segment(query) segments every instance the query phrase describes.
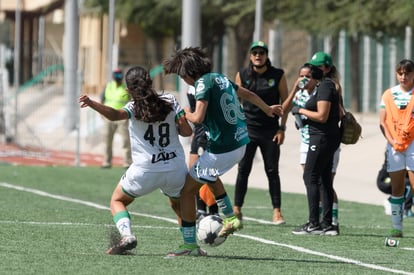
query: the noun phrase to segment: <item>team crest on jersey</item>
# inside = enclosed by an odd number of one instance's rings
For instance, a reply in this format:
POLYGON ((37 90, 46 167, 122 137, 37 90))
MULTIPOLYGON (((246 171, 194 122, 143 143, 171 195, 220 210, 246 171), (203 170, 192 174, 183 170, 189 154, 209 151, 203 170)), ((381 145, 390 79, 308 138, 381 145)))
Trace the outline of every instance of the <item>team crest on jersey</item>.
POLYGON ((271 87, 275 86, 275 79, 269 79, 268 82, 269 87, 271 87))
POLYGON ((196 92, 200 92, 204 90, 205 88, 205 87, 204 83, 200 82, 199 82, 196 88, 196 92))

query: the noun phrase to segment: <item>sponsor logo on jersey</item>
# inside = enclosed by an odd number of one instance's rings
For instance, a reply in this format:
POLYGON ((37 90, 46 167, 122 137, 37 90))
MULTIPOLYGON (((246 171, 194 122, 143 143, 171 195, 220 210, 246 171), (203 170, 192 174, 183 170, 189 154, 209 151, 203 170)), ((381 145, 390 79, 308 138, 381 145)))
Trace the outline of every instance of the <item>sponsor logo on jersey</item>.
POLYGON ((156 154, 154 154, 153 153, 151 162, 153 163, 157 163, 161 161, 167 161, 173 159, 177 157, 177 154, 174 152, 167 152, 163 151, 156 154))
POLYGON ((235 140, 239 141, 243 139, 248 136, 248 134, 247 127, 241 127, 237 128, 237 130, 234 135, 235 140))
POLYGON ((216 77, 214 80, 217 85, 218 85, 221 90, 228 88, 230 85, 230 83, 227 77, 216 77))

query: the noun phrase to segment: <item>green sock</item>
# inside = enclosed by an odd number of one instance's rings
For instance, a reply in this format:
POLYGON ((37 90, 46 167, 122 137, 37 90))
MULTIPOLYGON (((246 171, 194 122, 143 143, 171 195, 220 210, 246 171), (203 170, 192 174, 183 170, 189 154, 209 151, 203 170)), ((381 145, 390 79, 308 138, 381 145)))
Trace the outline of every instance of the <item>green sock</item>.
POLYGON ((197 243, 196 238, 196 227, 195 222, 188 222, 182 221, 182 227, 180 231, 181 231, 183 238, 185 244, 195 244, 197 243))
POLYGON ((219 206, 223 213, 225 217, 228 217, 234 215, 232 204, 230 200, 230 199, 226 193, 224 193, 224 194, 216 198, 217 205, 219 206))
POLYGON ((332 224, 334 225, 338 225, 338 211, 339 213, 338 203, 333 203, 332 212, 332 224))

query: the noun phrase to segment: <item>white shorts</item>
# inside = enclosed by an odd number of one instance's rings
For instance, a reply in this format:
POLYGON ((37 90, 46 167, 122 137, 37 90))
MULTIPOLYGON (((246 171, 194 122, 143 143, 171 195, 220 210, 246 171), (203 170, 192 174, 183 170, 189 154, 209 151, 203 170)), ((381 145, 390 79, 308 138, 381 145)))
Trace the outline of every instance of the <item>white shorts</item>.
MULTIPOLYGON (((301 142, 300 149, 300 165, 304 165, 306 162, 306 158, 308 150, 308 144, 301 142)), ((336 173, 337 168, 339 163, 340 151, 341 150, 339 146, 338 148, 335 152, 333 160, 332 171, 332 173, 336 173)))
POLYGON ((230 152, 219 154, 214 154, 210 152, 206 151, 202 154, 194 165, 190 168, 189 173, 193 179, 200 183, 212 183, 216 181, 218 177, 228 171, 243 158, 246 149, 246 145, 245 145, 230 152))
POLYGON ((393 172, 397 171, 404 170, 414 171, 414 142, 412 142, 406 150, 407 151, 401 152, 395 151, 392 146, 388 143, 387 144, 387 148, 386 152, 387 158, 387 172, 393 172))
POLYGON ((185 164, 181 169, 179 169, 172 171, 164 171, 160 172, 144 171, 133 165, 130 166, 130 167, 121 178, 120 182, 123 190, 128 194, 135 197, 139 197, 149 193, 159 188, 163 194, 169 197, 174 198, 179 198, 181 190, 184 185, 187 173, 187 168, 185 164))

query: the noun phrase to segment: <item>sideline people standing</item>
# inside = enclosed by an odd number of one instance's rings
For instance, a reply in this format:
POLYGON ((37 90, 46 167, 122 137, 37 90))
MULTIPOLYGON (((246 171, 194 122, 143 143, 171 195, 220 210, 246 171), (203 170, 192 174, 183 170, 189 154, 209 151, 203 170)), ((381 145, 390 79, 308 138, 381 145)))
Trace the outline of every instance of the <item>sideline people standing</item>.
MULTIPOLYGON (((248 179, 252 169, 253 163, 257 148, 258 146, 263 158, 265 171, 268 181, 269 192, 273 209, 273 218, 272 220, 275 225, 285 224, 285 221, 281 212, 281 185, 279 173, 279 169, 280 147, 283 143, 285 137, 286 123, 288 113, 285 113, 280 120, 279 116, 269 117, 258 107, 247 101, 242 101, 243 108, 246 118, 247 127, 250 140, 246 147, 246 153, 238 165, 238 172, 235 187, 234 212, 241 220, 242 216, 241 210, 248 188, 248 179)), ((288 97, 288 89, 286 77, 283 70, 272 66, 268 56, 268 47, 262 40, 251 43, 249 56, 250 60, 247 68, 244 68, 238 72, 235 79, 235 83, 257 94, 268 105, 280 104, 288 97)))
POLYGON ((181 77, 187 84, 195 87, 196 108, 193 113, 189 108, 185 108, 186 114, 186 119, 193 123, 202 123, 205 128, 208 139, 208 145, 207 149, 190 169, 180 196, 182 223, 182 235, 184 243, 176 251, 168 253, 167 257, 172 257, 188 255, 197 256, 204 256, 208 254, 198 246, 196 238, 196 218, 195 195, 203 184, 207 184, 214 195, 218 205, 224 215, 223 226, 218 236, 225 237, 243 228, 242 222, 234 215, 231 201, 219 177, 240 161, 244 154, 246 145, 249 141, 245 119, 238 97, 252 102, 261 108, 268 116, 281 115, 282 111, 281 105, 269 106, 255 94, 248 90, 235 84, 222 74, 211 72, 212 63, 205 51, 198 47, 189 47, 177 51, 168 59, 163 62, 164 70, 166 74, 174 73, 181 77))
MULTIPOLYGON (((294 106, 298 106, 304 108, 306 103, 310 96, 309 91, 305 88, 299 88, 299 83, 304 84, 311 78, 311 70, 313 65, 307 63, 302 66, 299 71, 299 76, 292 89, 287 100, 283 104, 284 111, 287 112, 294 106)), ((300 164, 304 170, 309 146, 309 126, 307 123, 307 117, 302 115, 295 115, 295 123, 301 134, 300 157, 300 164)), ((330 78, 335 82, 336 89, 341 97, 341 88, 339 84, 336 68, 332 63, 330 55, 322 52, 319 52, 314 55, 319 58, 311 59, 315 64, 324 71, 324 77, 325 75, 325 70, 329 74, 335 75, 334 79, 330 78)), ((338 235, 339 231, 338 212, 339 214, 338 202, 338 198, 334 189, 334 196, 332 208, 332 220, 333 230, 329 231, 331 235, 338 235)), ((334 180, 339 162, 340 148, 339 146, 334 155, 332 167, 332 180, 334 180)), ((319 205, 319 212, 322 213, 322 193, 319 205)), ((344 112, 340 106, 340 112, 344 112)))
MULTIPOLYGON (((123 161, 123 167, 128 168, 132 161, 131 156, 131 148, 128 127, 128 120, 112 121, 105 119, 104 126, 104 138, 105 144, 104 161, 101 167, 104 168, 112 168, 113 148, 113 143, 114 135, 118 129, 123 141, 122 146, 124 152, 123 161)), ((105 105, 118 110, 125 106, 130 100, 130 97, 123 82, 123 73, 121 69, 117 68, 112 73, 113 80, 107 84, 101 96, 101 103, 105 105)))
MULTIPOLYGON (((339 73, 336 67, 333 63, 331 55, 325 52, 316 52, 312 59, 312 64, 319 67, 323 72, 325 78, 329 78, 334 82, 336 90, 339 94, 340 98, 340 120, 345 113, 345 110, 343 106, 342 89, 340 84, 339 73)), ((339 235, 339 224, 338 220, 339 216, 339 205, 337 193, 334 188, 334 197, 332 209, 332 224, 335 229, 339 235)), ((336 173, 336 169, 339 163, 340 153, 341 150, 340 145, 336 151, 335 151, 333 167, 332 168, 332 179, 334 180, 336 173)), ((334 230, 330 232, 334 235, 334 230)))
POLYGON ((79 99, 81 109, 88 106, 113 121, 122 120, 128 121, 132 143, 132 152, 133 162, 121 178, 112 195, 110 203, 110 207, 114 222, 121 236, 121 240, 116 244, 108 249, 107 254, 124 254, 137 246, 137 239, 132 233, 130 215, 126 207, 135 200, 134 199, 145 195, 159 188, 169 198, 171 207, 177 216, 178 224, 181 225, 179 198, 188 169, 185 160, 185 153, 177 135, 191 136, 192 130, 185 117, 183 110, 173 95, 167 94, 158 95, 152 86, 152 81, 147 70, 137 66, 128 70, 126 74, 127 90, 133 100, 119 110, 115 109, 92 100, 87 95, 82 95, 79 99))
POLYGON ((310 96, 306 103, 304 108, 297 106, 292 106, 292 114, 306 116, 309 127, 309 145, 305 164, 303 177, 307 194, 309 213, 308 221, 303 225, 291 232, 296 235, 314 234, 331 235, 337 235, 337 230, 332 224, 332 210, 334 194, 333 186, 332 169, 334 155, 340 144, 341 136, 339 127, 340 113, 340 96, 333 81, 329 78, 323 76, 323 71, 319 68, 314 56, 308 63, 311 68, 311 78, 305 87, 310 92, 310 96), (320 222, 319 211, 319 206, 320 198, 322 198, 322 222, 320 222))
POLYGON ((414 119, 413 115, 414 109, 414 98, 413 94, 414 88, 414 64, 412 60, 402 59, 396 67, 396 77, 399 84, 386 90, 382 96, 380 115, 380 127, 383 134, 387 141, 387 148, 386 152, 388 165, 387 168, 391 181, 391 196, 389 200, 391 205, 391 214, 392 228, 389 233, 389 237, 403 237, 403 208, 405 200, 404 194, 405 192, 405 177, 407 172, 411 185, 411 189, 414 190, 414 119))

